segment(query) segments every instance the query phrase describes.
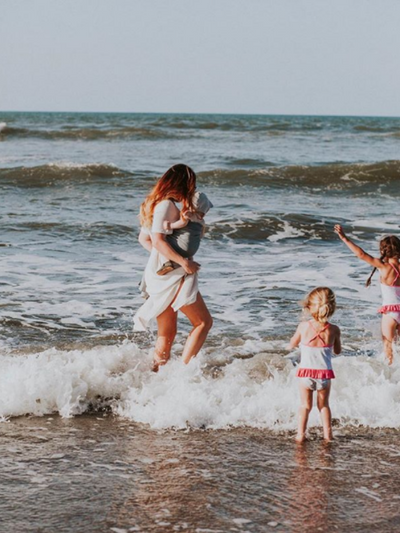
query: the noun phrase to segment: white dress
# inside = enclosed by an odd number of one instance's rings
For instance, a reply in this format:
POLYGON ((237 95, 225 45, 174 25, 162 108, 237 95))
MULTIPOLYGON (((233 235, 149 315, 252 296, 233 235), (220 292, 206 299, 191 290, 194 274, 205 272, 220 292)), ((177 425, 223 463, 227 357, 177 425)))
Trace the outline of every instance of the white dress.
MULTIPOLYGON (((134 331, 145 331, 150 325, 151 321, 168 308, 173 300, 172 308, 177 312, 181 307, 195 303, 198 292, 198 278, 197 273, 188 275, 182 267, 180 267, 163 276, 158 275, 157 271, 168 260, 153 247, 144 274, 144 279, 149 297, 136 313, 134 317, 134 331)), ((163 227, 164 221, 174 222, 180 219, 180 212, 172 200, 163 200, 157 204, 154 210, 152 229, 147 232, 151 235, 155 233, 171 234, 173 230, 165 230, 163 227)), ((146 231, 143 227, 141 231, 146 231)))

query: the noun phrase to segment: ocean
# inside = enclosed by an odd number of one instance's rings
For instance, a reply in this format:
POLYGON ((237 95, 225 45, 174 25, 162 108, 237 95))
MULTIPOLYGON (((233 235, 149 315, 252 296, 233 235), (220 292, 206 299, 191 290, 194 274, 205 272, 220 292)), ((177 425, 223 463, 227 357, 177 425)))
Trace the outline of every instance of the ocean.
POLYGON ((0 516, 8 531, 38 532, 225 531, 397 531, 400 527, 400 445, 400 350, 392 367, 385 365, 380 338, 378 275, 369 290, 363 285, 371 269, 354 258, 332 230, 338 222, 370 253, 377 255, 380 237, 399 233, 400 161, 400 118, 293 116, 85 113, 0 113, 1 260, 0 371, 0 445, 3 474, 0 484, 0 516), (199 287, 215 321, 202 353, 186 367, 178 359, 190 326, 182 315, 172 360, 155 375, 150 371, 155 332, 133 333, 132 316, 142 302, 138 287, 148 254, 138 243, 138 208, 157 178, 175 163, 189 164, 198 175, 198 189, 206 192, 215 206, 206 217, 207 232, 196 258, 201 265, 199 287), (300 450, 292 441, 297 419, 296 355, 285 348, 301 317, 300 301, 308 291, 321 284, 335 290, 338 306, 333 322, 342 328, 343 353, 335 361, 331 402, 336 440, 332 446, 323 445, 317 410, 311 412, 311 440, 300 450), (18 511, 14 500, 24 503, 18 511))

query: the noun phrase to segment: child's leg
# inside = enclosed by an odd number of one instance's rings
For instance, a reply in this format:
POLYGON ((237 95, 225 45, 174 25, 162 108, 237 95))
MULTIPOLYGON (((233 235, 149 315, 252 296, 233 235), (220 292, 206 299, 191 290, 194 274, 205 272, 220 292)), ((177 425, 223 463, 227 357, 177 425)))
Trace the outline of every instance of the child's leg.
POLYGON ((322 423, 323 427, 324 438, 327 442, 333 440, 332 431, 331 411, 329 405, 329 399, 331 384, 330 379, 327 386, 327 387, 317 391, 317 405, 319 410, 321 414, 322 423))
POLYGON ((391 316, 384 314, 382 316, 382 325, 381 325, 383 345, 385 354, 388 360, 388 365, 392 364, 393 360, 393 348, 392 344, 396 336, 398 324, 391 316))
POLYGON ((299 411, 298 428, 298 432, 296 438, 296 442, 304 442, 309 414, 312 408, 313 394, 313 390, 306 388, 300 381, 300 401, 301 403, 299 411))

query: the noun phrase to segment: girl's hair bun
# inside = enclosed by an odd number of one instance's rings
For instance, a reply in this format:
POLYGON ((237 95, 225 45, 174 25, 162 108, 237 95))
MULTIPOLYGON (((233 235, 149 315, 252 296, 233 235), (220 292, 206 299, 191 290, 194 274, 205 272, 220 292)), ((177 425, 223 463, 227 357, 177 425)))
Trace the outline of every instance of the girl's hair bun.
POLYGON ((326 323, 330 317, 334 314, 336 307, 336 300, 334 292, 329 287, 317 287, 308 294, 303 303, 303 308, 308 310, 315 320, 322 323, 326 323))

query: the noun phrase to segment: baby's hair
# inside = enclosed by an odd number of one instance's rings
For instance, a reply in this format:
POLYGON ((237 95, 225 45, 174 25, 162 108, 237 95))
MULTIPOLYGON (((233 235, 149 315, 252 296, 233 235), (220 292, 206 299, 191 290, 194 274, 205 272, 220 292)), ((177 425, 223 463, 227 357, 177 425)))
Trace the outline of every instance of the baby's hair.
POLYGON ((302 303, 303 308, 308 311, 315 320, 322 323, 326 323, 330 317, 334 314, 336 307, 336 300, 334 292, 329 287, 317 287, 308 294, 302 303))
MULTIPOLYGON (((380 260, 384 261, 389 258, 396 258, 400 259, 400 239, 394 235, 383 238, 380 242, 380 260)), ((374 274, 377 269, 375 266, 366 282, 366 286, 369 287, 371 283, 372 278, 374 274)))

